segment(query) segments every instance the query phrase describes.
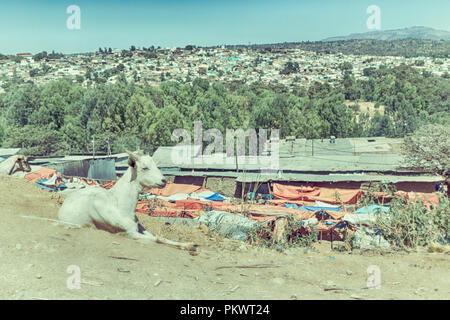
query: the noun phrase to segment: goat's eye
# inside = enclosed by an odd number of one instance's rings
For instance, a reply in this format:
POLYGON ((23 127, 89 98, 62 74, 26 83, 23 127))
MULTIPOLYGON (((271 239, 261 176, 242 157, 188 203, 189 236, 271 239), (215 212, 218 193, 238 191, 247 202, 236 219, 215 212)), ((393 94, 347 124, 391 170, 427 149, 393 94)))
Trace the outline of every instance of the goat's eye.
POLYGON ((143 171, 145 171, 149 170, 149 168, 143 168, 143 171))

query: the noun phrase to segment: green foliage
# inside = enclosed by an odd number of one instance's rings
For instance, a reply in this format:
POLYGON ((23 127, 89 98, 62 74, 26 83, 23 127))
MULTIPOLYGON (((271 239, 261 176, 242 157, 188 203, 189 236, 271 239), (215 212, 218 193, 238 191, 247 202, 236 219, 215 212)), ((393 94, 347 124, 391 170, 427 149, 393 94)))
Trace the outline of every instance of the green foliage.
POLYGON ((285 219, 287 220, 284 229, 283 227, 284 232, 280 240, 275 239, 274 231, 275 227, 275 222, 273 221, 262 224, 256 224, 248 233, 248 239, 251 244, 267 247, 269 248, 284 249, 291 247, 312 247, 313 243, 317 241, 319 232, 318 234, 317 226, 310 226, 311 230, 303 234, 299 231, 303 230, 302 221, 292 216, 287 216, 285 219))
POLYGON ((371 39, 361 39, 359 40, 347 40, 323 42, 308 42, 285 44, 282 45, 289 48, 289 46, 302 49, 306 51, 313 51, 323 53, 341 53, 347 55, 366 55, 389 56, 418 57, 422 56, 442 58, 448 57, 450 52, 450 41, 429 40, 419 39, 403 39, 387 41, 371 39))
MULTIPOLYGON (((139 145, 147 151, 152 151, 162 145, 172 145, 171 134, 174 129, 184 128, 192 132, 194 121, 202 121, 203 130, 216 128, 225 134, 227 129, 280 129, 281 138, 294 135, 299 138, 327 138, 331 135, 338 137, 375 136, 402 137, 428 123, 435 123, 448 127, 450 110, 449 100, 450 90, 450 79, 432 76, 427 78, 420 72, 406 66, 391 69, 385 68, 372 69, 366 72, 368 80, 358 80, 348 71, 339 85, 332 86, 326 82, 312 84, 309 88, 294 87, 290 91, 283 84, 272 84, 255 83, 248 85, 241 81, 226 83, 213 82, 199 78, 193 79, 192 84, 165 80, 159 86, 137 85, 124 79, 124 64, 101 75, 88 69, 86 76, 88 80, 82 85, 83 79, 64 78, 41 85, 31 83, 21 84, 18 78, 14 76, 4 84, 5 92, 0 95, 0 129, 4 144, 27 147, 28 154, 43 155, 60 152, 92 152, 92 140, 95 139, 95 152, 119 151, 123 148, 139 145), (356 108, 347 107, 347 101, 370 101, 384 106, 384 110, 378 108, 374 115, 359 112, 356 108), (25 129, 35 128, 32 135, 42 137, 42 142, 26 136, 25 129), (117 74, 116 83, 106 83, 106 79, 117 74), (46 141, 52 142, 52 147, 45 146, 46 141)), ((292 71, 298 67, 292 64, 286 67, 292 71)), ((129 51, 125 50, 123 55, 127 56, 129 51)), ((343 69, 351 69, 347 64, 343 69)))
POLYGON ((47 57, 47 53, 48 52, 45 51, 41 52, 33 56, 33 60, 36 61, 36 62, 46 58, 47 57))
POLYGON ((406 196, 399 196, 396 192, 395 186, 388 184, 380 183, 369 188, 358 201, 358 206, 367 206, 374 203, 377 203, 382 206, 388 203, 389 207, 389 213, 381 212, 377 214, 375 223, 371 228, 379 231, 381 235, 395 247, 405 249, 428 246, 435 243, 445 243, 450 240, 450 201, 446 194, 442 193, 439 194, 439 203, 435 203, 419 196, 417 199, 407 199, 406 196), (380 193, 386 195, 380 199, 379 195, 380 193), (427 203, 423 203, 425 199, 427 203))
POLYGON ((299 69, 299 64, 296 62, 287 62, 284 67, 284 69, 280 71, 280 74, 287 75, 294 73, 297 73, 299 69))
POLYGON ((394 200, 390 202, 390 210, 389 215, 380 215, 377 220, 377 227, 386 240, 401 248, 413 248, 427 246, 437 242, 444 242, 450 238, 450 204, 447 196, 443 195, 440 198, 440 203, 429 209, 421 200, 407 201, 403 198, 394 200))
POLYGON ((425 65, 425 61, 423 60, 416 60, 414 64, 416 66, 423 66, 425 65))
POLYGON ((339 65, 339 69, 344 72, 352 72, 353 68, 353 65, 349 62, 344 62, 339 65))
POLYGON ((4 142, 4 147, 20 147, 22 148, 21 152, 26 155, 50 155, 60 153, 66 153, 64 152, 68 147, 61 140, 57 130, 51 125, 44 126, 26 125, 22 127, 9 127, 6 132, 6 138, 4 142))
POLYGON ((407 165, 418 168, 422 168, 431 172, 446 175, 448 176, 450 172, 450 127, 447 125, 431 125, 431 124, 422 127, 411 135, 405 138, 402 149, 405 156, 405 161, 407 165))
POLYGON ((0 117, 0 145, 2 144, 5 137, 7 126, 6 119, 2 117, 0 117))

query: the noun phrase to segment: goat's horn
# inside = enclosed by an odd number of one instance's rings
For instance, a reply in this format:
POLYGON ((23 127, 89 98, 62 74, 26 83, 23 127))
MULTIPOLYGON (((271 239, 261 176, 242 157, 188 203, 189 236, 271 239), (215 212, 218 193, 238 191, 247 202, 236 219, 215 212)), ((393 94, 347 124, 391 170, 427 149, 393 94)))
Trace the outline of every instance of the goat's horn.
POLYGON ((139 156, 132 152, 127 150, 124 151, 129 154, 129 155, 133 160, 137 160, 139 157, 139 156))

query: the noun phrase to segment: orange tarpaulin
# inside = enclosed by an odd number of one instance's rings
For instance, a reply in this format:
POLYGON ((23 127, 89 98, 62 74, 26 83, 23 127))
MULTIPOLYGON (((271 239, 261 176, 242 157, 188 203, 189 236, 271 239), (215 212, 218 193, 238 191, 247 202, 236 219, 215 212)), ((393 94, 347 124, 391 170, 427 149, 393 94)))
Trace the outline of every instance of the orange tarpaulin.
POLYGON ((176 203, 176 207, 180 208, 184 208, 192 210, 205 210, 205 207, 214 208, 212 209, 220 210, 224 208, 222 207, 232 206, 234 205, 230 203, 226 203, 219 201, 207 201, 195 199, 190 199, 190 198, 186 200, 178 200, 174 203, 176 203))
POLYGON ((205 190, 209 190, 201 187, 201 186, 186 184, 176 184, 172 182, 169 181, 164 188, 150 188, 146 189, 146 191, 155 195, 159 196, 163 196, 167 197, 175 194, 182 193, 190 194, 189 193, 197 192, 205 190))
POLYGON ((111 188, 115 185, 116 181, 112 180, 114 181, 111 181, 104 185, 101 186, 106 189, 110 189, 111 188))
POLYGON ((308 201, 320 201, 332 204, 338 204, 342 203, 349 204, 355 204, 362 193, 359 189, 348 189, 332 188, 304 187, 290 186, 274 183, 272 193, 277 199, 308 201))
MULTIPOLYGON (((439 204, 439 198, 437 194, 435 193, 422 193, 412 192, 398 191, 393 194, 397 197, 404 197, 407 202, 409 202, 417 200, 421 200, 425 206, 426 206, 430 209, 431 209, 431 205, 435 206, 435 205, 439 204)), ((376 196, 380 199, 385 201, 388 200, 392 200, 393 196, 392 195, 381 192, 374 192, 375 197, 376 196)))
POLYGON ((174 217, 183 217, 194 218, 203 213, 199 210, 189 210, 182 208, 177 208, 172 204, 167 202, 164 206, 158 206, 150 208, 149 202, 145 201, 137 202, 136 211, 138 213, 146 214, 151 216, 174 217))
POLYGON ((285 207, 284 206, 287 204, 296 204, 299 206, 314 206, 316 205, 315 201, 305 201, 293 200, 275 199, 271 199, 266 202, 272 205, 281 206, 285 207))
POLYGON ((425 206, 429 209, 431 209, 431 206, 435 206, 439 204, 439 198, 437 194, 427 193, 421 193, 410 192, 406 193, 406 198, 409 202, 419 200, 421 200, 425 206))
POLYGON ((115 180, 108 181, 107 183, 103 185, 99 184, 95 181, 94 180, 83 177, 77 177, 80 179, 85 183, 91 186, 100 186, 106 189, 109 189, 113 187, 117 181, 115 180))
POLYGON ((175 217, 180 216, 196 217, 204 213, 207 208, 238 214, 241 214, 246 212, 250 213, 250 219, 255 219, 261 221, 270 220, 277 216, 281 213, 293 215, 299 220, 308 219, 315 216, 315 213, 310 211, 306 211, 270 205, 261 205, 257 204, 251 205, 246 205, 242 206, 238 204, 236 205, 231 203, 214 201, 204 201, 196 199, 179 200, 174 203, 172 203, 159 199, 154 200, 137 202, 136 212, 158 216, 158 215, 175 217))
POLYGON ((319 188, 311 187, 304 187, 290 186, 274 183, 272 193, 275 197, 279 199, 292 200, 307 200, 311 196, 319 196, 320 192, 319 188))
POLYGON ((24 178, 32 182, 36 182, 40 180, 38 179, 48 179, 52 177, 53 175, 57 173, 57 171, 52 169, 46 168, 41 168, 31 173, 25 175, 24 178))
POLYGON ((93 180, 82 177, 79 178, 84 182, 89 185, 95 186, 99 185, 93 180))

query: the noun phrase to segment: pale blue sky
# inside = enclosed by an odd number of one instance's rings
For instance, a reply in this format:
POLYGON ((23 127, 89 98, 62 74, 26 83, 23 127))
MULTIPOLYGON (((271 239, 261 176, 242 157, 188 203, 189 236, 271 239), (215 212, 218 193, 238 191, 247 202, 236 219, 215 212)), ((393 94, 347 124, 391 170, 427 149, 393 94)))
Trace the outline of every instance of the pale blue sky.
POLYGON ((366 27, 367 14, 365 9, 370 5, 378 5, 381 10, 381 26, 384 30, 415 26, 426 26, 450 31, 450 0, 317 0, 313 1, 291 0, 185 0, 131 0, 127 1, 105 0, 49 0, 45 1, 17 0, 2 0, 0 14, 0 53, 9 54, 20 52, 29 52, 34 53, 44 50, 68 53, 92 51, 99 47, 126 48, 133 44, 139 47, 152 45, 164 47, 184 46, 188 44, 201 45, 264 43, 321 40, 328 37, 368 31, 366 27), (65 22, 69 16, 66 12, 67 6, 74 4, 81 8, 81 30, 68 30, 65 22))

